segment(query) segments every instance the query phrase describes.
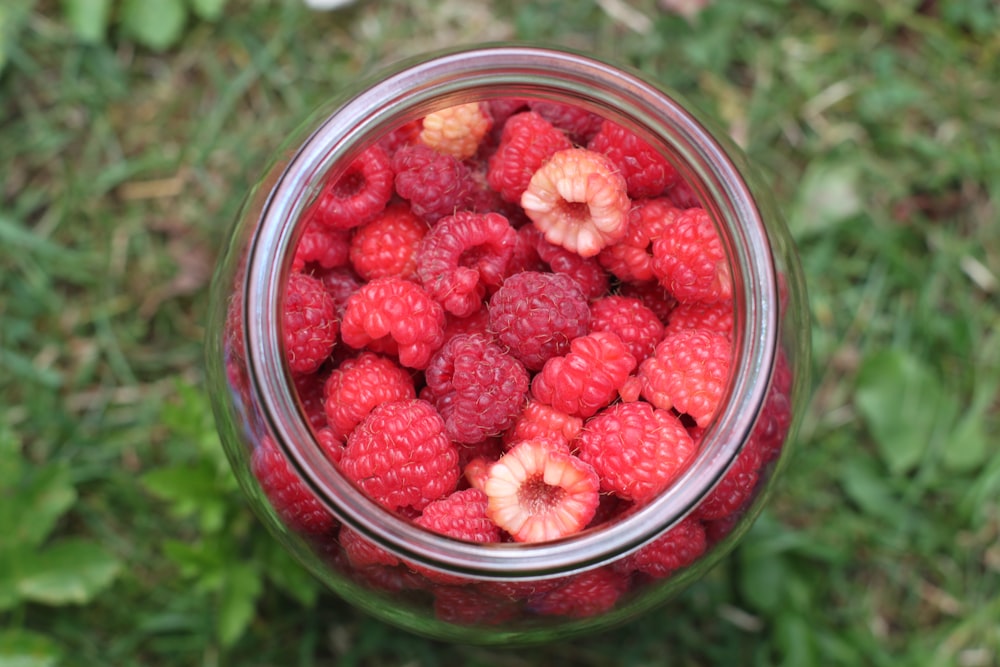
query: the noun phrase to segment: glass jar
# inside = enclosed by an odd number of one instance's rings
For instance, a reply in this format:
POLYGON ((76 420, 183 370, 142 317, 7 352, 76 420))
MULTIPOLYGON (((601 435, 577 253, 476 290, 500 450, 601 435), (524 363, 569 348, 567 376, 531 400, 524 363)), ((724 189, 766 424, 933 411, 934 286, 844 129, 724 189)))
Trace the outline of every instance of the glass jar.
POLYGON ((540 642, 611 627, 655 607, 704 574, 737 543, 761 509, 787 456, 786 446, 804 401, 809 337, 805 291, 792 242, 770 194, 739 149, 675 94, 643 79, 640 75, 573 52, 523 46, 497 45, 442 53, 406 62, 336 97, 293 135, 246 200, 216 274, 207 344, 207 359, 211 396, 224 448, 252 506, 272 532, 325 585, 356 606, 386 622, 437 639, 504 645, 540 642), (485 544, 450 538, 418 526, 411 515, 386 510, 345 477, 318 445, 307 402, 284 358, 282 323, 283 291, 290 274, 304 216, 328 183, 335 182, 362 151, 392 131, 445 107, 514 98, 571 105, 624 126, 669 160, 710 217, 725 254, 732 291, 731 369, 713 420, 698 430, 697 450, 681 473, 660 494, 604 523, 555 540, 533 543, 504 541, 485 544), (694 526, 696 550, 676 568, 636 567, 637 555, 694 526), (349 535, 384 557, 359 565, 344 553, 349 535), (711 496, 729 482, 737 488, 738 506, 711 496), (278 485, 262 478, 276 470, 285 476, 278 485), (265 459, 269 473, 256 467, 265 459))

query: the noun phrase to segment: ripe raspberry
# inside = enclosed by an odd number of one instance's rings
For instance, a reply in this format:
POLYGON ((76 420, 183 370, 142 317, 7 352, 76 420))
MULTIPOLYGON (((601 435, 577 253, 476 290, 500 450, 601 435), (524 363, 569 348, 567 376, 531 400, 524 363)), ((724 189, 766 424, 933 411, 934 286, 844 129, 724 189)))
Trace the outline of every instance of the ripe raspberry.
POLYGON ((565 275, 575 280, 580 286, 586 298, 590 300, 599 298, 607 293, 609 287, 607 274, 602 268, 595 257, 583 257, 560 246, 553 245, 539 235, 536 248, 541 261, 547 264, 552 273, 565 275))
POLYGON ((591 521, 599 501, 599 480, 592 467, 553 442, 538 439, 522 441, 512 448, 490 467, 483 489, 488 498, 487 516, 518 542, 543 542, 559 538, 579 531, 591 521))
POLYGON ((446 313, 446 322, 444 335, 445 345, 452 337, 462 334, 479 334, 489 336, 493 336, 489 332, 489 310, 483 305, 479 310, 472 314, 464 317, 458 317, 450 313, 446 313))
POLYGON ((406 204, 398 203, 389 206, 372 220, 356 229, 350 242, 349 253, 351 264, 359 276, 365 280, 373 280, 388 277, 397 277, 411 280, 416 277, 416 252, 428 229, 426 223, 412 213, 406 204))
POLYGON ((338 330, 334 301, 320 281, 308 275, 294 272, 289 275, 284 297, 283 316, 285 353, 291 371, 300 375, 315 372, 330 355, 336 342, 338 330))
POLYGON ((497 150, 489 159, 487 176, 490 187, 501 195, 505 201, 518 203, 532 176, 554 153, 571 147, 571 143, 564 133, 558 130, 535 112, 523 112, 512 116, 505 122, 497 150))
POLYGON ((720 519, 739 510, 752 495, 757 484, 761 462, 761 457, 757 450, 748 443, 741 452, 721 480, 698 506, 693 515, 699 519, 706 521, 720 519))
POLYGON ((525 98, 503 97, 488 100, 484 102, 485 106, 493 121, 493 134, 497 134, 505 128, 506 124, 511 117, 518 113, 528 109, 528 102, 525 98))
POLYGON ((453 106, 427 114, 422 121, 422 129, 419 138, 422 143, 439 152, 464 160, 475 155, 483 138, 488 134, 492 126, 492 119, 477 101, 453 106))
POLYGON ((350 245, 351 231, 342 229, 336 229, 320 223, 315 219, 311 219, 305 226, 302 235, 297 244, 293 259, 292 270, 301 272, 310 264, 314 264, 324 269, 329 269, 342 266, 347 263, 350 245))
POLYGON ((385 402, 416 398, 414 383, 408 372, 398 366, 393 360, 365 351, 353 358, 346 360, 331 372, 325 386, 325 415, 332 433, 338 439, 345 439, 375 406, 385 402))
POLYGON ((311 210, 309 219, 336 229, 349 229, 362 224, 373 217, 384 208, 392 195, 393 183, 393 172, 388 155, 379 145, 375 144, 363 151, 338 178, 327 184, 311 210))
POLYGON ((321 449, 330 461, 338 464, 342 457, 344 445, 342 439, 337 438, 329 427, 324 427, 315 431, 316 440, 321 449))
POLYGON ((489 301, 490 328, 496 335, 500 343, 508 347, 512 355, 519 360, 530 370, 540 370, 549 358, 563 354, 569 350, 570 341, 586 333, 590 316, 588 304, 577 283, 568 277, 556 274, 533 272, 522 272, 509 277, 489 301))
POLYGON ((655 578, 665 578, 677 570, 692 564, 705 553, 707 546, 705 530, 698 520, 688 517, 680 522, 657 539, 624 558, 618 563, 616 568, 623 572, 638 571, 655 578))
POLYGON ((702 207, 702 203, 693 187, 684 179, 679 178, 669 189, 666 196, 679 208, 684 209, 702 207))
POLYGON ((462 469, 465 482, 472 488, 483 491, 487 480, 489 477, 489 469, 496 461, 500 457, 490 458, 483 456, 478 456, 470 459, 462 469))
POLYGON ((375 501, 390 510, 409 508, 419 511, 432 502, 452 492, 457 485, 459 474, 457 450, 444 433, 444 422, 432 405, 419 399, 386 402, 374 408, 348 437, 340 465, 343 474, 357 485, 375 501))
POLYGON ((709 215, 701 207, 686 210, 674 218, 661 235, 653 241, 653 271, 660 283, 680 302, 696 301, 709 302, 732 299, 732 283, 728 265, 722 245, 709 215))
POLYGON ((685 329, 668 334, 656 348, 653 354, 640 365, 639 374, 644 383, 642 395, 653 404, 662 409, 673 409, 692 418, 701 427, 707 426, 716 413, 728 382, 732 350, 732 344, 725 335, 701 329, 685 329))
POLYGON ((400 563, 399 558, 347 526, 342 526, 338 534, 338 540, 351 564, 356 568, 364 568, 372 566, 394 566, 400 563))
POLYGON ((446 432, 452 440, 461 443, 475 443, 500 433, 509 426, 520 411, 529 387, 528 373, 520 362, 507 354, 486 335, 459 335, 454 337, 433 355, 425 373, 427 387, 434 399, 434 403, 445 420, 446 432))
POLYGON ((521 207, 550 243, 561 246, 584 257, 595 256, 604 247, 619 240, 626 231, 627 214, 630 206, 624 179, 618 174, 615 166, 602 154, 578 148, 569 148, 555 153, 532 177, 521 199, 521 207))
POLYGON ((640 362, 651 354, 664 335, 664 325, 655 314, 638 299, 613 295, 594 301, 591 305, 591 316, 590 331, 609 331, 616 334, 625 343, 633 357, 640 362))
POLYGON ((564 356, 551 358, 533 379, 531 389, 534 398, 568 414, 588 418, 615 399, 618 391, 636 366, 636 361, 620 338, 613 333, 600 331, 576 338, 571 343, 569 352, 564 356))
POLYGON ((471 315, 480 308, 487 288, 499 286, 503 279, 516 243, 517 233, 508 223, 505 217, 496 213, 479 214, 466 211, 461 211, 442 219, 431 229, 423 240, 417 256, 417 274, 426 291, 449 312, 460 317, 471 315))
POLYGON ((548 265, 541 261, 537 249, 539 241, 543 240, 539 231, 531 223, 517 228, 517 237, 513 253, 507 269, 507 276, 526 271, 545 272, 549 271, 548 265))
POLYGON ((510 620, 518 614, 517 606, 507 601, 488 596, 476 589, 467 585, 457 586, 434 586, 434 611, 437 619, 449 623, 465 627, 474 626, 497 626, 510 620))
POLYGON ((304 415, 312 428, 316 430, 321 429, 327 425, 327 420, 324 409, 324 386, 327 378, 326 374, 321 370, 310 374, 293 376, 294 388, 304 415))
POLYGON ((601 116, 575 105, 545 100, 534 99, 529 101, 529 107, 558 129, 568 133, 575 144, 585 146, 600 129, 603 120, 601 116))
POLYGON ((662 235, 667 225, 682 212, 665 198, 637 200, 629 212, 626 233, 619 242, 602 250, 598 257, 600 264, 621 280, 629 282, 642 282, 656 279, 653 270, 652 241, 662 235))
POLYGON ((518 416, 504 437, 505 443, 511 445, 523 440, 539 438, 554 439, 562 442, 567 445, 579 434, 583 426, 583 419, 559 411, 552 407, 536 400, 528 400, 524 408, 518 416))
POLYGON ((500 530, 486 515, 488 499, 484 492, 477 489, 472 488, 461 491, 457 491, 426 506, 420 516, 413 520, 415 524, 437 533, 465 541, 483 543, 499 542, 501 538, 500 530))
POLYGON ((348 300, 341 325, 341 334, 346 344, 357 349, 367 346, 372 350, 397 355, 402 366, 419 369, 425 368, 431 355, 443 342, 445 321, 443 308, 415 283, 397 278, 384 278, 367 283, 348 300))
POLYGON ((608 567, 588 571, 568 577, 555 589, 537 596, 528 601, 528 608, 540 615, 550 616, 554 615, 581 618, 596 616, 612 609, 626 590, 628 585, 627 577, 608 567))
POLYGON ((618 168, 626 180, 629 196, 633 198, 659 197, 681 177, 664 156, 633 132, 610 120, 604 120, 600 130, 588 144, 588 149, 606 154, 618 168))
POLYGON ((632 283, 628 282, 621 284, 618 291, 621 296, 638 299, 658 317, 661 322, 666 322, 672 310, 676 304, 676 300, 656 280, 632 283))
POLYGON ((321 271, 314 274, 323 284, 334 300, 335 310, 338 318, 342 318, 348 299, 365 283, 354 272, 351 267, 344 266, 321 271))
POLYGON ((400 147, 392 158, 392 167, 395 174, 395 188, 399 196, 409 201, 414 214, 432 224, 445 216, 467 208, 475 195, 476 185, 468 167, 454 157, 440 153, 419 143, 400 147))
POLYGON ((590 419, 576 441, 581 459, 592 465, 601 479, 601 490, 641 504, 651 500, 666 488, 684 469, 696 452, 695 446, 680 420, 670 411, 656 409, 644 402, 615 404, 590 419))
POLYGON ((321 535, 327 533, 336 527, 337 523, 332 515, 294 472, 274 442, 265 437, 254 449, 251 456, 251 469, 261 488, 275 511, 288 528, 294 531, 312 535, 321 535))
MULTIPOLYGON (((776 378, 769 391, 760 415, 751 435, 751 439, 747 446, 752 447, 758 451, 763 465, 769 463, 780 455, 790 428, 792 415, 790 401, 788 392, 791 388, 784 388, 781 382, 776 378)), ((787 362, 779 357, 777 376, 781 371, 782 365, 787 371, 787 362)))
POLYGON ((671 312, 667 321, 667 331, 673 332, 682 329, 705 329, 726 335, 731 337, 734 327, 734 314, 732 301, 727 300, 710 303, 698 302, 679 303, 671 312))

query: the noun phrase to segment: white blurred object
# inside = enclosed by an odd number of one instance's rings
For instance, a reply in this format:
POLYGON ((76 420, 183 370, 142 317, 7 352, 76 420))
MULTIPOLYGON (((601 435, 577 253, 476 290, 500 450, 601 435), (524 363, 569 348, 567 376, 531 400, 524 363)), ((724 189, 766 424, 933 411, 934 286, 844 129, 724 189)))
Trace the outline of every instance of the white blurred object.
POLYGON ((322 10, 333 10, 353 4, 354 0, 304 0, 305 5, 313 9, 322 10))

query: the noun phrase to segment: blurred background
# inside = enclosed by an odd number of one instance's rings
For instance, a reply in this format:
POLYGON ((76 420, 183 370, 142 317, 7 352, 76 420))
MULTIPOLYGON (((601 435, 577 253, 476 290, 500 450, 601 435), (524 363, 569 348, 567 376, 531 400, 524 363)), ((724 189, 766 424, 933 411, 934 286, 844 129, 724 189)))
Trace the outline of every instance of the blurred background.
POLYGON ((992 0, 535 0, 364 0, 322 13, 293 0, 4 0, 0 14, 0 667, 62 665, 407 665, 679 665, 913 665, 983 667, 1000 665, 1000 457, 995 453, 1000 419, 1000 220, 1000 10, 992 0), (341 86, 385 63, 440 47, 513 39, 574 48, 638 68, 719 120, 773 186, 798 244, 810 291, 814 354, 812 395, 791 462, 769 508, 737 551, 705 579, 655 613, 603 635, 526 651, 443 645, 408 635, 363 616, 318 587, 261 528, 242 501, 221 453, 204 392, 201 348, 211 270, 239 203, 287 132, 341 86))

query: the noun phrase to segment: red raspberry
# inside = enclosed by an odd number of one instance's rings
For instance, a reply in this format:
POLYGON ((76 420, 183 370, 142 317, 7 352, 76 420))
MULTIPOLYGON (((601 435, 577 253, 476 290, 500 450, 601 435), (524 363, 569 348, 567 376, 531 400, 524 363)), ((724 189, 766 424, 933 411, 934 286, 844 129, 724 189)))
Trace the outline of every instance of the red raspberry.
POLYGON ((570 341, 586 333, 590 316, 588 304, 577 282, 563 275, 534 272, 523 272, 510 276, 489 301, 490 327, 502 345, 507 346, 513 356, 519 360, 530 370, 540 370, 549 358, 563 354, 569 349, 570 341))
POLYGON ((350 243, 350 261, 358 275, 365 280, 373 280, 388 277, 396 277, 412 280, 416 277, 416 253, 428 229, 426 223, 412 213, 407 205, 398 203, 389 206, 375 218, 356 229, 350 243))
POLYGON ((508 277, 517 273, 526 271, 547 272, 550 268, 539 258, 537 247, 540 240, 542 240, 541 234, 531 223, 517 228, 517 238, 511 260, 508 265, 507 273, 508 277))
POLYGON ((460 475, 457 450, 445 434, 443 421, 432 405, 419 399, 386 402, 374 408, 348 437, 340 465, 344 475, 356 484, 375 501, 390 510, 409 508, 419 511, 432 502, 452 492, 456 487, 460 475))
POLYGON ((533 175, 551 156, 557 152, 571 147, 571 143, 564 133, 556 129, 539 115, 533 112, 524 112, 511 116, 504 125, 499 144, 495 153, 489 158, 488 181, 491 188, 500 194, 504 200, 515 203, 519 202, 533 175))
POLYGON ((489 329, 489 310, 483 305, 479 310, 472 314, 464 317, 458 317, 450 313, 446 313, 446 321, 444 338, 445 343, 455 336, 462 334, 478 334, 490 336, 489 329))
POLYGON ((608 292, 608 276, 594 257, 583 257, 560 246, 553 245, 547 241, 539 234, 536 250, 541 261, 548 265, 552 273, 565 275, 573 279, 580 285, 585 297, 589 300, 600 298, 608 292))
POLYGON ((445 421, 446 431, 452 440, 462 443, 475 443, 497 434, 509 427, 523 405, 529 386, 529 376, 521 363, 507 354, 488 337, 480 335, 459 335, 452 338, 432 357, 425 374, 427 385, 435 404, 445 421))
POLYGON ((559 440, 568 446, 571 441, 579 434, 583 426, 583 419, 559 411, 552 407, 534 400, 529 400, 504 437, 506 444, 511 445, 523 440, 542 438, 559 440))
POLYGON ((584 257, 596 256, 602 248, 621 239, 626 230, 627 214, 631 206, 624 179, 617 173, 617 168, 602 154, 578 148, 569 148, 555 153, 532 177, 521 199, 521 207, 550 243, 561 246, 584 257))
POLYGON ((442 217, 467 208, 474 196, 477 188, 469 168, 452 156, 440 153, 422 144, 416 144, 400 147, 392 159, 392 167, 395 173, 395 188, 399 196, 409 201, 413 213, 430 223, 434 223, 442 217))
POLYGON ((638 299, 613 295, 594 301, 591 305, 591 316, 590 331, 609 331, 619 336, 635 359, 640 362, 651 354, 664 335, 664 325, 655 314, 638 299))
POLYGON ((667 321, 667 331, 671 332, 682 329, 705 329, 731 336, 734 328, 734 313, 732 301, 725 300, 711 303, 697 302, 679 303, 671 312, 667 321))
POLYGON ((466 211, 460 211, 441 220, 431 229, 422 242, 417 258, 417 274, 426 291, 449 312, 460 317, 470 315, 480 309, 487 287, 497 287, 502 282, 516 243, 517 233, 502 215, 495 213, 478 214, 466 211))
POLYGON ((602 250, 598 257, 600 264, 621 280, 629 282, 641 282, 654 280, 652 248, 652 241, 662 235, 667 225, 682 212, 665 198, 638 200, 629 211, 626 233, 619 242, 602 250))
POLYGON ((512 448, 490 467, 483 489, 488 498, 487 516, 518 542, 543 542, 559 538, 579 531, 590 522, 598 506, 600 482, 592 467, 571 454, 565 449, 548 441, 539 439, 522 441, 512 448))
POLYGON ((329 427, 324 427, 315 431, 316 440, 321 449, 330 461, 338 464, 342 457, 344 445, 342 439, 337 438, 329 427))
POLYGON ((292 271, 302 271, 310 264, 314 264, 324 269, 329 269, 342 266, 347 263, 350 245, 351 234, 349 230, 331 228, 313 219, 307 223, 297 244, 293 259, 292 271))
POLYGON ((315 372, 330 355, 337 340, 338 326, 333 299, 319 280, 303 273, 290 273, 284 297, 283 318, 285 353, 292 373, 307 374, 315 372))
POLYGON ((655 578, 665 578, 677 570, 691 565, 705 553, 707 546, 705 530, 699 521, 690 517, 683 520, 657 539, 621 560, 615 567, 621 571, 639 571, 655 578))
POLYGON ((693 187, 685 180, 679 178, 669 189, 666 196, 679 208, 684 209, 702 207, 701 201, 693 187))
POLYGON ((702 520, 714 520, 723 518, 739 510, 752 496, 758 480, 761 461, 759 452, 748 443, 737 457, 733 464, 720 481, 699 505, 693 515, 702 520))
POLYGON ((748 445, 759 452, 763 464, 769 463, 780 455, 790 428, 792 416, 789 395, 791 377, 787 378, 788 385, 779 377, 782 371, 790 373, 785 358, 781 356, 775 373, 776 377, 769 391, 760 415, 751 435, 748 445))
POLYGON ((619 294, 624 297, 637 298, 659 318, 661 322, 666 322, 677 302, 656 280, 650 281, 633 283, 629 282, 623 283, 619 288, 619 294))
POLYGON ((419 138, 422 143, 439 152, 464 160, 475 155, 483 138, 488 134, 492 126, 492 117, 476 102, 448 107, 428 114, 422 120, 422 128, 419 138))
POLYGON ((463 468, 463 478, 470 488, 478 489, 482 491, 489 476, 489 469, 496 461, 500 457, 491 458, 484 456, 477 456, 470 459, 463 468))
POLYGON ((576 441, 581 459, 591 464, 600 477, 602 490, 641 504, 651 500, 666 488, 685 468, 696 452, 695 445, 680 420, 670 411, 656 409, 644 402, 614 404, 587 421, 585 427, 576 441))
POLYGON ((596 616, 611 610, 628 587, 628 582, 625 576, 610 568, 606 567, 588 571, 568 577, 555 589, 537 596, 528 601, 528 608, 540 615, 582 618, 596 616))
POLYGON ((701 427, 707 426, 715 415, 728 383, 732 351, 732 344, 725 335, 701 329, 685 329, 668 334, 656 348, 653 354, 640 365, 639 374, 643 381, 643 397, 661 409, 673 409, 692 418, 701 427))
POLYGON ((323 370, 305 375, 293 375, 293 384, 303 412, 311 427, 315 430, 321 429, 327 425, 327 420, 324 409, 324 387, 327 377, 323 370))
POLYGON ((354 272, 352 268, 344 266, 317 272, 315 275, 323 284, 334 300, 335 308, 338 317, 342 318, 347 302, 352 295, 359 290, 364 283, 354 272))
POLYGON ((618 391, 636 366, 636 361, 618 336, 609 332, 595 332, 574 339, 571 343, 569 352, 564 356, 551 358, 533 379, 531 389, 534 398, 568 414, 588 418, 615 399, 618 391))
POLYGON ((312 535, 321 535, 327 533, 336 527, 337 523, 332 515, 294 472, 274 442, 266 437, 253 451, 251 458, 251 469, 263 492, 280 518, 291 530, 312 535))
POLYGON ((457 586, 446 585, 434 587, 434 611, 437 619, 451 624, 465 627, 472 626, 496 626, 507 622, 518 615, 518 607, 509 602, 488 596, 476 589, 467 585, 457 586))
POLYGON ((686 210, 674 218, 661 235, 653 241, 653 270, 660 283, 680 302, 696 301, 709 302, 732 299, 732 282, 724 250, 715 228, 707 212, 700 208, 686 210))
POLYGON ((358 156, 336 180, 331 180, 325 187, 311 211, 310 220, 338 229, 349 229, 362 224, 373 217, 384 208, 392 195, 393 183, 393 172, 388 155, 378 144, 369 147, 358 156))
POLYGON ((385 402, 416 398, 413 381, 408 372, 398 366, 393 360, 368 352, 362 352, 356 357, 347 360, 331 372, 325 386, 325 407, 326 419, 334 436, 340 439, 346 438, 374 407, 385 402))
POLYGON ((486 515, 488 497, 480 490, 472 488, 455 492, 426 506, 420 516, 415 519, 414 523, 424 528, 443 535, 471 542, 486 543, 499 542, 501 538, 500 530, 486 515))
POLYGON ((394 566, 400 563, 398 557, 379 546, 367 538, 346 526, 342 526, 338 535, 338 540, 351 564, 356 568, 365 568, 373 566, 394 566))
POLYGON ((418 369, 425 368, 431 355, 443 342, 445 321, 443 308, 415 283, 397 278, 384 278, 366 284, 348 300, 341 326, 341 334, 346 344, 357 349, 367 346, 373 351, 397 354, 401 365, 418 369))
POLYGON ((588 148, 607 155, 618 168, 626 180, 629 196, 633 198, 659 197, 681 177, 664 156, 633 132, 610 120, 604 120, 600 130, 588 144, 588 148))
POLYGON ((422 119, 417 119, 406 123, 392 130, 379 139, 379 144, 391 159, 402 146, 415 144, 419 142, 419 136, 422 130, 422 119))
POLYGON ((586 145, 600 129, 603 120, 601 116, 575 105, 545 100, 534 99, 529 101, 529 107, 558 129, 568 133, 577 145, 586 145))

